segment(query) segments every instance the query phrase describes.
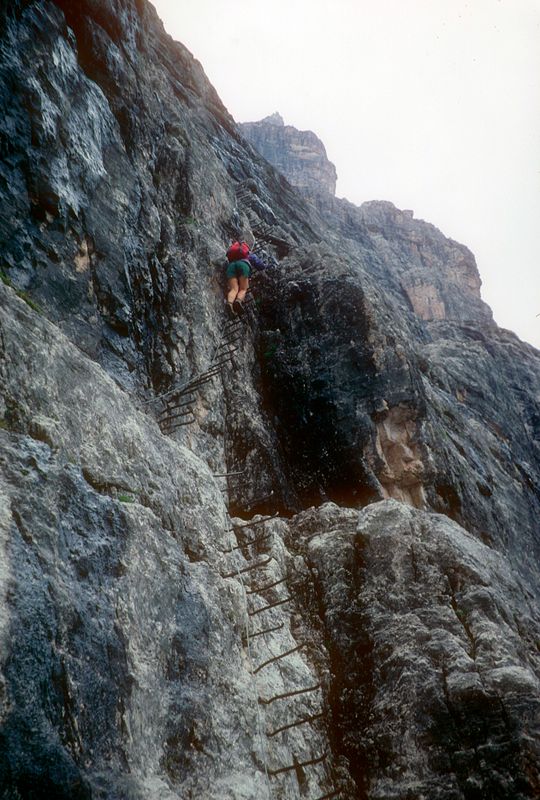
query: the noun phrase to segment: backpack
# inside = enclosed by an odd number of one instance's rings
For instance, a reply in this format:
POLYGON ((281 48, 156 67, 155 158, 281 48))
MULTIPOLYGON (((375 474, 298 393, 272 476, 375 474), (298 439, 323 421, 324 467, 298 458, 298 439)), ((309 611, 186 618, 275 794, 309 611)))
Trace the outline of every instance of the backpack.
POLYGON ((251 266, 257 270, 263 270, 267 268, 267 264, 259 258, 255 253, 249 253, 248 260, 251 266))
POLYGON ((246 259, 249 253, 249 247, 246 242, 240 242, 236 241, 231 244, 227 251, 227 258, 230 263, 235 261, 240 260, 246 259))

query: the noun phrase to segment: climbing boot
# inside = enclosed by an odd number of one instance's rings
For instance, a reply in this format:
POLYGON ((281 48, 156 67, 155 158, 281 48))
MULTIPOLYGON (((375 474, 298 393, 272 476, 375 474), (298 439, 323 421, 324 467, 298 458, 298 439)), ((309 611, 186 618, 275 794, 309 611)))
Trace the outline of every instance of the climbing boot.
POLYGON ((238 316, 234 308, 233 304, 226 301, 225 303, 225 307, 226 313, 229 319, 234 319, 238 316))
POLYGON ((235 300, 233 304, 233 309, 236 314, 240 316, 242 316, 245 312, 245 310, 242 301, 236 300, 235 300))

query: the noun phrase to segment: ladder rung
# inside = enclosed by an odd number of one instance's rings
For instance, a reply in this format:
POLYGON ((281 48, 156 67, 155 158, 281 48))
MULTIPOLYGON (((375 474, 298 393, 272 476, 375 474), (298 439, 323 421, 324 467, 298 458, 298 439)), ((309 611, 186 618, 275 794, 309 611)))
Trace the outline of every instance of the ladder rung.
POLYGON ((260 562, 254 565, 252 565, 243 568, 221 576, 223 578, 230 578, 253 570, 260 567, 264 567, 268 565, 271 561, 273 557, 269 557, 266 561, 260 562))
POLYGON ((243 474, 247 471, 244 468, 244 470, 225 473, 218 474, 214 474, 213 477, 216 478, 226 478, 243 474))
POLYGON ((296 696, 318 690, 322 688, 322 683, 315 684, 316 685, 302 689, 297 690, 293 690, 272 697, 267 699, 260 697, 259 696, 258 701, 260 704, 267 705, 281 699, 286 699, 290 697, 296 696))
POLYGON ((259 665, 253 670, 253 674, 257 673, 265 667, 294 653, 298 651, 305 646, 303 643, 289 650, 275 656, 263 662, 259 665))
POLYGON ((166 424, 176 419, 180 419, 183 417, 189 416, 191 413, 193 416, 193 412, 191 408, 187 410, 176 414, 168 414, 160 418, 159 423, 162 424, 166 424))
POLYGON ((173 399, 167 402, 165 409, 160 413, 162 414, 169 410, 173 410, 177 408, 192 405, 197 401, 195 395, 193 398, 180 403, 173 399))
POLYGON ((273 776, 298 769, 298 768, 302 768, 320 763, 326 760, 328 755, 326 751, 320 756, 310 759, 303 762, 295 762, 291 765, 274 770, 268 769, 268 775, 273 776))
POLYGON ((271 732, 267 732, 267 737, 272 737, 278 734, 291 728, 301 726, 301 725, 310 723, 324 717, 324 712, 320 712, 320 713, 301 719, 289 724, 280 727, 271 732))
POLYGON ((237 550, 241 550, 253 544, 257 543, 273 536, 273 533, 268 533, 254 539, 239 545, 235 546, 232 549, 221 551, 225 554, 229 554, 237 550))
POLYGON ((196 422, 196 418, 194 416, 193 418, 184 422, 179 423, 175 423, 172 427, 162 431, 164 434, 169 435, 174 432, 177 428, 196 422))
POLYGON ((281 623, 281 624, 257 631, 248 633, 248 637, 251 639, 261 635, 283 629, 285 623, 281 623))
POLYGON ((287 582, 288 578, 284 578, 259 588, 246 590, 246 594, 249 595, 263 592, 275 587, 276 586, 281 584, 287 582))
POLYGON ((275 514, 267 516, 260 520, 253 522, 248 522, 237 525, 232 524, 235 530, 248 527, 253 527, 257 525, 263 524, 268 521, 277 518, 279 515, 277 511, 275 514))
POLYGON ((258 615, 258 614, 270 609, 286 603, 292 600, 293 598, 291 595, 286 598, 278 601, 267 605, 261 608, 248 612, 248 615, 251 617, 258 615))

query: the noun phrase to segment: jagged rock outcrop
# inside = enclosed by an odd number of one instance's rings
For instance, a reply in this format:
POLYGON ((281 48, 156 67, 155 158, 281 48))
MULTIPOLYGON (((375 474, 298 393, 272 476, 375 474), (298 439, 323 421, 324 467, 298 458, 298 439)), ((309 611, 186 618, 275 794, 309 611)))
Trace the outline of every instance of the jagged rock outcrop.
POLYGON ((309 132, 300 131, 291 126, 285 126, 280 115, 276 113, 257 122, 241 124, 242 132, 259 152, 314 204, 333 229, 361 244, 367 244, 378 251, 378 258, 392 265, 392 269, 416 314, 425 320, 468 319, 489 322, 492 317, 490 309, 481 301, 480 292, 481 283, 473 254, 466 247, 444 237, 432 224, 415 221, 413 210, 399 210, 390 202, 373 201, 364 203, 359 207, 344 199, 335 197, 335 182, 329 182, 327 175, 334 171, 334 165, 327 160, 325 151, 318 149, 317 168, 298 159, 298 145, 309 132), (319 166, 319 159, 323 159, 323 166, 319 166))
POLYGON ((540 353, 493 323, 470 251, 388 203, 353 205, 318 190, 302 196, 247 143, 189 52, 166 36, 152 6, 143 0, 18 0, 1 10, 1 97, 0 472, 0 794, 1 800, 191 798, 199 800, 344 797, 357 798, 533 798, 538 792, 538 718, 540 353), (229 336, 222 309, 222 253, 233 235, 252 240, 270 268, 256 275, 246 317, 229 336))
POLYGON ((287 541, 293 551, 301 551, 313 582, 310 588, 317 600, 317 620, 322 618, 333 677, 331 702, 332 724, 338 750, 346 753, 362 797, 391 798, 533 797, 538 791, 539 764, 538 721, 540 660, 535 642, 540 631, 540 617, 518 570, 509 568, 507 560, 444 516, 423 513, 392 500, 372 505, 357 514, 328 505, 302 513, 292 522, 287 541))
POLYGON ((293 126, 284 124, 284 120, 279 113, 275 113, 260 121, 243 123, 239 126, 246 137, 263 156, 288 178, 294 186, 307 191, 323 191, 335 195, 337 176, 335 165, 328 160, 324 143, 311 131, 300 131, 293 126))

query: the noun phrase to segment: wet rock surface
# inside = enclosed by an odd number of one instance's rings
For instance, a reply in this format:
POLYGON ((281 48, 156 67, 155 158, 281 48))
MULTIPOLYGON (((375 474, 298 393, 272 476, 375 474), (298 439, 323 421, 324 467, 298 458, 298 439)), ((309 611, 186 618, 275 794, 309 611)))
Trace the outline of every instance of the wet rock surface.
POLYGON ((151 5, 142 1, 18 2, 1 10, 0 311, 0 798, 7 800, 46 798, 292 798, 524 798, 538 795, 538 630, 540 353, 496 325, 480 296, 480 280, 471 251, 389 203, 352 204, 334 197, 329 169, 309 168, 302 195, 247 143, 189 51, 166 35, 151 5), (268 268, 254 275, 252 298, 241 321, 228 327, 223 312, 223 254, 232 236, 252 241, 268 268))

